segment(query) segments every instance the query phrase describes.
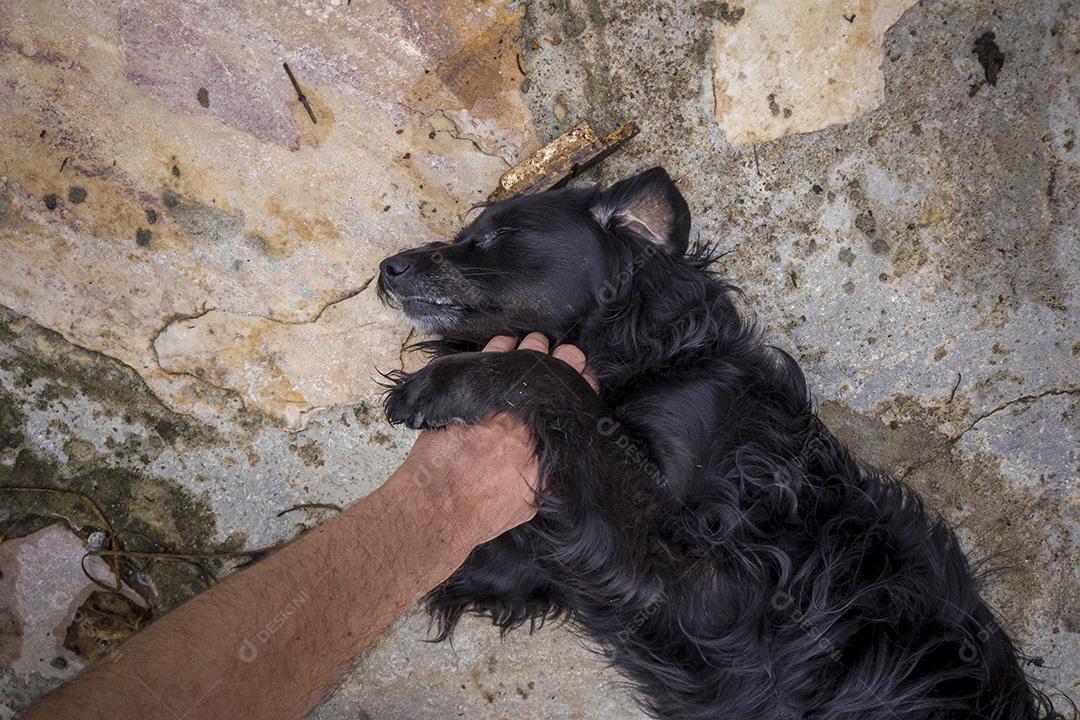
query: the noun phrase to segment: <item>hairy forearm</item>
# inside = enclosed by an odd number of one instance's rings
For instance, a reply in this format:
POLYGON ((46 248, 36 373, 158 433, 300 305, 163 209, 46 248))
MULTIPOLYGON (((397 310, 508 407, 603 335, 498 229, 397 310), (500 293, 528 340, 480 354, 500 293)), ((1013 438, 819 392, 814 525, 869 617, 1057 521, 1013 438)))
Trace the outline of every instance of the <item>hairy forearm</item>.
POLYGON ((401 613, 458 567, 484 532, 472 526, 469 508, 448 507, 422 465, 406 463, 377 491, 298 540, 197 597, 129 640, 113 658, 103 660, 31 710, 26 718, 67 718, 224 717, 299 718, 309 710, 359 653, 364 652, 401 613))

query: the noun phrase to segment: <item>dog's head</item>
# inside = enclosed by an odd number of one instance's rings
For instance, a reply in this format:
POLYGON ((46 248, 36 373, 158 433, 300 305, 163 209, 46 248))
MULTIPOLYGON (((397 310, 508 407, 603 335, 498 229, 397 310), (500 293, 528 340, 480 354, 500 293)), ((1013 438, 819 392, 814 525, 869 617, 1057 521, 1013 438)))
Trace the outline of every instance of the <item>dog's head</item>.
POLYGON ((689 207, 663 168, 653 168, 602 191, 594 189, 561 189, 507 200, 486 207, 477 218, 449 242, 435 241, 397 254, 381 262, 378 287, 381 297, 399 305, 414 324, 425 333, 480 340, 499 334, 520 334, 536 329, 553 337, 561 337, 604 302, 605 290, 626 261, 625 253, 613 253, 612 237, 630 237, 642 246, 680 257, 687 249, 690 224, 689 207))

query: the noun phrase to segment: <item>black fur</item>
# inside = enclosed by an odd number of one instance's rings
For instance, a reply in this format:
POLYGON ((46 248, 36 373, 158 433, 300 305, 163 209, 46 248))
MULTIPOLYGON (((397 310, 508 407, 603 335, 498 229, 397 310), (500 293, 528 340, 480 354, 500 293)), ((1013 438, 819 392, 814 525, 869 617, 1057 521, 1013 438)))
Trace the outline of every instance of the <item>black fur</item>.
POLYGON ((1028 683, 1017 652, 980 596, 975 576, 953 533, 902 484, 856 461, 814 415, 802 373, 792 358, 767 344, 731 303, 734 288, 711 271, 714 253, 698 245, 686 255, 689 208, 663 169, 656 168, 608 189, 564 189, 492 205, 450 243, 433 243, 384 260, 378 287, 384 298, 400 304, 421 329, 445 338, 424 344, 437 358, 416 374, 393 374, 385 405, 389 420, 418 428, 477 422, 493 411, 511 412, 531 427, 546 483, 536 519, 476 549, 461 568, 429 596, 428 605, 445 639, 465 612, 486 614, 503 630, 562 616, 579 625, 633 684, 647 710, 662 718, 1058 718, 1047 696, 1028 683), (600 379, 599 397, 571 367, 536 352, 480 354, 477 345, 494 334, 522 335, 532 329, 583 348, 600 379))

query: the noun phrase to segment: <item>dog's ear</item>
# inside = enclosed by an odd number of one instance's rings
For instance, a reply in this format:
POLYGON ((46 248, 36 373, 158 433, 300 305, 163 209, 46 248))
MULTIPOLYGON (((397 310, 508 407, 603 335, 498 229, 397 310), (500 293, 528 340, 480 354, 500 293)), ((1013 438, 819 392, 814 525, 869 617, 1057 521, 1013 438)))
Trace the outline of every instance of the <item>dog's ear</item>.
POLYGON ((592 209, 592 216, 605 228, 624 228, 658 245, 671 255, 680 256, 687 250, 690 227, 690 213, 688 205, 666 171, 661 167, 654 167, 630 178, 619 182, 600 194, 592 209))

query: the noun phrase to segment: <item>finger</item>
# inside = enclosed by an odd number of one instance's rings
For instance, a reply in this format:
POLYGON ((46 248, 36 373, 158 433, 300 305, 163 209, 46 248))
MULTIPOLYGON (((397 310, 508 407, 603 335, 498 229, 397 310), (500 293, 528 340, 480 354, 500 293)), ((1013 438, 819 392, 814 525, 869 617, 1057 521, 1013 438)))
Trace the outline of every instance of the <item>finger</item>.
POLYGON ((533 350, 547 354, 549 350, 549 342, 546 336, 538 332, 532 332, 525 337, 518 346, 518 350, 533 350))
POLYGON ((482 352, 506 352, 514 349, 517 340, 513 336, 500 335, 492 337, 484 347, 482 352))
POLYGON ((594 372, 588 365, 583 351, 576 346, 568 344, 557 346, 551 355, 565 362, 579 372, 589 384, 595 392, 599 392, 599 384, 594 372))
POLYGON ((579 348, 570 344, 564 344, 556 347, 552 354, 553 357, 563 361, 572 367, 580 373, 584 372, 586 365, 586 358, 583 351, 579 348))
POLYGON ((595 393, 599 394, 599 381, 594 370, 589 366, 587 365, 582 374, 582 375, 595 393))

